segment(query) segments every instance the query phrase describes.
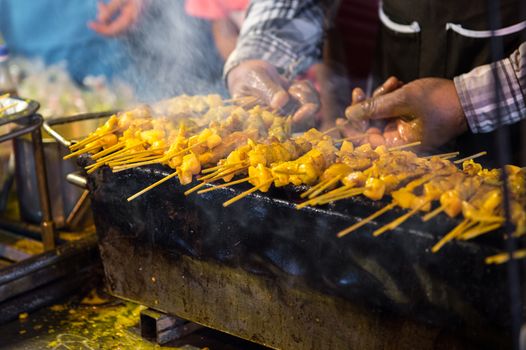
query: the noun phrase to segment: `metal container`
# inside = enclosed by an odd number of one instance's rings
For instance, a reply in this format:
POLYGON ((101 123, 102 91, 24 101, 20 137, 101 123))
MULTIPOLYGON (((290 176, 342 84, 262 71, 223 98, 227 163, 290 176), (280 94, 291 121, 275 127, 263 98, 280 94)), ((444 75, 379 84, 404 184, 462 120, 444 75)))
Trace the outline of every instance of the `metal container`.
MULTIPOLYGON (((83 193, 83 189, 73 185, 66 181, 66 175, 79 170, 75 159, 63 160, 63 157, 69 153, 68 149, 44 132, 43 138, 44 150, 53 217, 54 222, 59 228, 66 225, 68 216, 72 213, 83 193)), ((34 171, 34 158, 31 140, 27 135, 14 139, 14 146, 16 163, 15 170, 16 184, 21 216, 23 220, 34 223, 40 223, 42 214, 38 200, 37 181, 34 171)), ((55 130, 69 140, 82 138, 102 124, 99 120, 91 119, 63 125, 56 125, 55 130)), ((77 220, 81 226, 87 226, 91 221, 91 213, 87 211, 84 218, 77 220)))
MULTIPOLYGON (((14 127, 14 123, 20 118, 23 118, 35 113, 40 105, 34 101, 8 97, 0 99, 0 108, 12 106, 5 110, 0 118, 0 136, 9 134, 14 127)), ((12 150, 12 142, 10 141, 0 142, 0 213, 5 209, 10 188, 13 181, 12 150)))

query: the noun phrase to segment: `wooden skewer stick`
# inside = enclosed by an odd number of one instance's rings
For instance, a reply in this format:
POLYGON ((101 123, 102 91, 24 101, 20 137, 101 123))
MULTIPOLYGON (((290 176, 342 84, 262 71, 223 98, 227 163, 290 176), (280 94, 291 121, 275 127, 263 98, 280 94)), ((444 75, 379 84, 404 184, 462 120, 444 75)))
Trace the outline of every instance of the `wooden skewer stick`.
POLYGON ((219 173, 210 179, 211 181, 215 181, 220 179, 224 177, 236 174, 241 171, 242 171, 249 167, 247 166, 242 166, 244 167, 240 167, 232 169, 228 169, 220 173, 219 173))
POLYGON ((87 174, 90 174, 94 172, 101 167, 104 166, 104 163, 97 163, 97 166, 91 168, 87 170, 87 174))
POLYGON ((202 187, 207 183, 215 181, 221 178, 226 176, 231 175, 232 171, 236 172, 237 170, 242 168, 238 168, 238 169, 219 170, 207 176, 199 178, 199 179, 203 181, 203 182, 193 187, 185 192, 185 195, 188 195, 194 192, 202 187))
POLYGON ((250 109, 258 105, 264 104, 264 101, 258 98, 253 99, 255 100, 250 100, 246 102, 242 103, 239 104, 239 106, 245 109, 250 109))
POLYGON ((307 173, 303 172, 298 172, 290 170, 283 169, 283 170, 278 169, 273 172, 277 174, 290 175, 296 176, 299 175, 304 175, 307 173))
POLYGON ((322 186, 327 182, 331 180, 323 180, 325 181, 321 181, 317 184, 313 186, 312 186, 307 190, 300 195, 300 198, 304 198, 308 196, 314 191, 318 189, 318 188, 322 186))
POLYGON ((417 141, 415 142, 414 142, 398 146, 393 146, 395 147, 388 148, 388 151, 391 151, 400 150, 412 147, 417 146, 421 144, 421 141, 417 141))
POLYGON ((87 166, 86 169, 88 174, 90 174, 97 170, 99 168, 105 165, 107 165, 111 167, 113 167, 126 164, 130 161, 138 162, 139 161, 145 161, 154 159, 158 159, 157 155, 153 157, 142 157, 132 158, 132 159, 120 162, 114 162, 110 160, 111 161, 105 162, 98 162, 94 164, 93 164, 88 168, 87 166))
MULTIPOLYGON (((141 156, 134 153, 129 153, 130 149, 122 149, 116 157, 113 153, 103 158, 98 159, 97 162, 86 167, 86 169, 94 167, 100 164, 107 164, 113 162, 118 162, 123 161, 123 164, 129 165, 130 164, 138 161, 134 158, 142 158, 141 156)), ((162 155, 154 153, 155 157, 151 159, 157 159, 162 158, 162 155)))
POLYGON ((358 189, 353 189, 347 192, 345 192, 337 196, 330 198, 319 200, 316 205, 321 205, 330 203, 345 199, 346 199, 360 195, 365 191, 363 188, 356 188, 358 189))
POLYGON ((117 161, 121 161, 121 160, 133 158, 145 155, 155 155, 159 157, 163 157, 163 152, 167 147, 163 147, 154 149, 148 149, 141 151, 135 151, 132 149, 143 144, 132 145, 134 146, 129 146, 123 149, 112 154, 106 156, 97 160, 97 162, 102 162, 117 161), (161 153, 158 152, 161 151, 161 153))
MULTIPOLYGON (((105 159, 104 161, 121 161, 130 158, 132 158, 145 155, 153 155, 162 156, 163 154, 158 152, 163 151, 167 148, 166 147, 162 147, 160 148, 152 149, 148 149, 143 151, 139 151, 137 152, 131 151, 131 148, 126 148, 121 151, 117 152, 114 154, 112 154, 116 156, 109 158, 105 159)), ((99 159, 99 161, 103 161, 102 159, 99 159)))
POLYGON ((356 196, 361 194, 365 191, 365 187, 360 187, 358 188, 352 188, 334 195, 328 196, 324 196, 318 197, 319 199, 318 204, 324 204, 356 196))
POLYGON ((84 148, 75 152, 73 152, 63 157, 63 160, 65 160, 78 156, 82 154, 88 153, 97 149, 101 148, 101 146, 99 145, 95 145, 88 148, 84 148))
POLYGON ((206 142, 207 141, 203 141, 195 144, 182 150, 178 151, 174 153, 168 153, 162 156, 155 160, 134 163, 124 166, 115 167, 112 171, 117 172, 133 168, 140 166, 154 164, 161 163, 170 159, 191 149, 201 144, 206 142))
POLYGON ((97 134, 89 136, 80 141, 73 144, 68 148, 72 151, 73 151, 83 147, 83 146, 102 138, 119 130, 119 128, 115 128, 102 134, 97 135, 97 134))
POLYGON ((308 200, 297 205, 296 204, 296 209, 302 209, 310 205, 317 205, 326 204, 335 201, 343 199, 352 197, 363 193, 364 188, 353 188, 349 186, 343 186, 339 188, 308 200))
POLYGON ((459 240, 468 240, 472 239, 481 235, 495 230, 501 227, 503 225, 499 223, 491 224, 486 224, 480 223, 477 226, 469 230, 467 230, 458 237, 459 240))
POLYGON ((125 142, 120 142, 116 144, 107 148, 92 155, 91 158, 92 160, 96 160, 105 156, 113 152, 126 147, 125 142))
POLYGON ((244 167, 233 168, 235 169, 228 169, 230 168, 225 169, 221 168, 211 173, 204 176, 199 177, 199 180, 205 181, 207 180, 214 179, 218 179, 225 176, 230 175, 232 171, 236 172, 235 171, 246 168, 246 166, 242 166, 244 167))
POLYGON ((168 160, 172 158, 185 153, 190 150, 203 144, 207 143, 207 141, 200 141, 191 146, 185 148, 174 153, 168 152, 165 156, 166 160, 168 160))
POLYGON ((454 157, 459 155, 461 153, 457 151, 456 152, 452 152, 446 153, 438 154, 422 157, 424 159, 430 159, 434 157, 443 158, 447 158, 448 160, 450 156, 452 156, 454 157))
POLYGON ((233 168, 222 169, 222 168, 204 176, 200 176, 199 179, 200 180, 204 181, 211 180, 213 181, 222 177, 224 177, 243 169, 245 169, 249 166, 241 166, 243 167, 239 167, 232 169, 233 168))
POLYGON ((488 153, 485 151, 483 151, 476 154, 460 159, 453 162, 455 164, 460 164, 464 162, 465 161, 473 159, 486 155, 488 153))
POLYGON ((296 209, 298 209, 299 210, 311 205, 315 205, 321 200, 329 196, 329 194, 333 195, 332 192, 335 192, 342 189, 340 188, 335 190, 317 197, 312 198, 296 205, 296 209))
POLYGON ((348 124, 351 121, 349 120, 345 120, 345 121, 340 124, 341 125, 336 125, 336 126, 326 130, 321 134, 326 135, 334 131, 338 130, 344 125, 348 124))
POLYGON ((208 183, 209 183, 208 181, 204 181, 184 192, 184 195, 187 196, 196 191, 204 186, 208 183))
POLYGON ((223 203, 223 206, 226 207, 241 199, 254 192, 268 185, 274 181, 274 179, 269 179, 271 180, 266 181, 261 184, 250 189, 242 193, 223 203))
POLYGON ((425 215, 422 219, 423 222, 426 222, 430 220, 439 214, 444 210, 444 206, 440 206, 425 215))
POLYGON ((338 231, 337 237, 340 238, 348 234, 365 225, 373 220, 394 208, 396 205, 395 203, 391 203, 374 213, 368 217, 363 219, 351 226, 339 232, 338 231))
MULTIPOLYGON (((317 197, 310 198, 307 202, 310 204, 316 204, 318 201, 331 198, 336 197, 349 190, 353 189, 354 188, 348 185, 345 185, 323 194, 317 197)), ((306 202, 304 202, 299 205, 302 205, 306 202)))
POLYGON ((242 179, 241 179, 225 183, 220 185, 216 185, 216 186, 201 190, 200 190, 196 193, 201 194, 213 191, 218 189, 227 187, 249 181, 256 178, 257 177, 247 177, 242 179))
POLYGON ((202 174, 206 174, 209 173, 214 172, 220 169, 225 168, 236 166, 244 163, 244 161, 240 161, 240 162, 229 163, 221 165, 218 165, 213 167, 207 168, 201 171, 202 174))
POLYGON ((202 176, 201 176, 197 179, 204 181, 210 179, 214 177, 220 173, 226 171, 226 169, 224 169, 220 168, 206 175, 202 176))
POLYGON ((434 253, 438 252, 446 243, 459 236, 460 233, 465 229, 471 225, 472 225, 468 219, 464 219, 464 220, 447 234, 432 247, 431 251, 434 253))
POLYGON ((130 161, 125 163, 122 165, 116 165, 111 168, 112 172, 115 173, 121 172, 141 166, 146 165, 159 164, 163 162, 164 161, 162 157, 156 157, 156 158, 146 161, 136 161, 135 159, 131 159, 130 161))
POLYGON ((129 202, 133 200, 152 189, 158 186, 172 178, 177 176, 177 172, 175 172, 171 174, 166 176, 162 179, 154 183, 140 191, 133 195, 126 199, 129 202))
POLYGON ((127 165, 119 166, 114 167, 112 170, 114 173, 126 170, 145 165, 157 164, 166 161, 165 157, 161 156, 149 161, 144 161, 131 163, 127 165))
POLYGON ((120 160, 111 160, 108 162, 103 163, 109 166, 112 167, 128 164, 130 162, 149 161, 149 160, 158 159, 158 155, 156 153, 155 155, 147 156, 149 155, 144 155, 140 157, 128 159, 120 160))
POLYGON ((362 134, 364 135, 360 135, 349 137, 344 138, 340 139, 334 140, 335 143, 343 142, 344 141, 348 141, 359 140, 364 138, 368 135, 366 134, 362 134))
POLYGON ((414 208, 413 207, 410 211, 389 223, 378 229, 373 232, 373 236, 378 236, 390 230, 393 230, 419 211, 419 210, 430 202, 431 201, 424 201, 424 202, 414 208))
POLYGON ((340 129, 340 126, 337 126, 330 128, 323 132, 322 131, 322 135, 326 135, 334 131, 336 131, 340 129))
POLYGON ((125 148, 116 152, 103 157, 96 160, 96 162, 86 166, 85 169, 89 169, 93 167, 100 165, 98 164, 103 164, 114 159, 115 158, 120 155, 127 154, 129 154, 125 151, 129 151, 125 148))
POLYGON ((447 155, 449 156, 444 156, 440 158, 443 160, 447 160, 452 159, 457 157, 459 155, 447 155))
POLYGON ((342 175, 339 175, 335 177, 326 182, 326 183, 319 188, 314 191, 313 193, 309 195, 309 199, 316 197, 317 195, 321 193, 326 189, 332 185, 338 182, 342 177, 342 175))
MULTIPOLYGON (((502 253, 487 257, 486 256, 485 263, 488 264, 501 264, 507 262, 510 258, 510 254, 506 252, 507 253, 502 253)), ((526 257, 526 249, 521 249, 514 251, 512 255, 514 260, 515 259, 519 259, 524 258, 526 257)))

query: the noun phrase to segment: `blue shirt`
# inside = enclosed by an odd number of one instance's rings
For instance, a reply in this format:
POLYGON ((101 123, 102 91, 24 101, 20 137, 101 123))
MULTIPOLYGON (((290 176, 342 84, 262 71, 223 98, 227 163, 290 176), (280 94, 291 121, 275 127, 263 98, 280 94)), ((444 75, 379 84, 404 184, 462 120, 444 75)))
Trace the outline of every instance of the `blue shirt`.
POLYGON ((118 39, 103 37, 87 27, 87 23, 95 19, 97 13, 96 0, 0 0, 0 30, 12 54, 33 58, 38 57, 42 58, 46 64, 50 64, 65 61, 72 77, 79 82, 87 75, 103 75, 110 77, 119 71, 124 70, 128 63, 123 46, 118 39))

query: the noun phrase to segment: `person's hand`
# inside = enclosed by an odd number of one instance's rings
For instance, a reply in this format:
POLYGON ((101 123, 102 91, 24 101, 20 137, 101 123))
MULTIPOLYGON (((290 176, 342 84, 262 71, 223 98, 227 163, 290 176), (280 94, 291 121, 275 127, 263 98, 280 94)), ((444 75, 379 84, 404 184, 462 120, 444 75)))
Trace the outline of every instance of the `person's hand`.
MULTIPOLYGON (((351 120, 342 118, 336 119, 336 124, 344 137, 358 143, 369 143, 375 146, 387 143, 386 142, 383 133, 385 122, 383 121, 372 121, 367 119, 361 120, 351 120)), ((372 97, 374 98, 394 91, 402 86, 404 84, 398 78, 391 76, 380 86, 374 91, 372 97)), ((351 106, 361 103, 367 99, 365 92, 360 88, 355 88, 352 92, 352 101, 351 106)))
POLYGON ((389 93, 367 99, 357 104, 352 105, 346 109, 346 117, 353 123, 366 121, 383 120, 389 120, 383 131, 383 136, 386 144, 397 144, 418 141, 422 141, 422 148, 434 148, 442 145, 463 133, 467 130, 467 123, 453 81, 439 78, 425 78, 413 81, 389 93), (398 137, 402 140, 393 141, 392 137, 398 137))
POLYGON ((111 0, 107 3, 101 2, 98 3, 98 12, 96 21, 89 22, 88 25, 91 29, 103 36, 116 36, 121 34, 128 30, 132 25, 136 23, 139 17, 143 4, 143 0, 111 0))
POLYGON ((278 111, 282 114, 293 114, 293 122, 301 122, 313 117, 316 114, 320 107, 319 97, 317 92, 310 82, 306 81, 297 81, 290 83, 279 74, 274 66, 262 60, 250 60, 241 63, 229 72, 227 78, 227 82, 229 90, 233 98, 238 98, 244 96, 254 96, 274 110, 278 111))

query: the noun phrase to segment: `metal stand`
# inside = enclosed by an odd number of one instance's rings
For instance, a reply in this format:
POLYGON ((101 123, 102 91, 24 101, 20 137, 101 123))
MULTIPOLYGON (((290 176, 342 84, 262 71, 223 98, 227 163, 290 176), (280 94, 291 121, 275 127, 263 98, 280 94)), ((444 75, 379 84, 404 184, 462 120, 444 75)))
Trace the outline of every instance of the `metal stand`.
MULTIPOLYGON (((39 199, 42 215, 41 227, 43 244, 46 251, 54 249, 56 245, 56 237, 48 188, 47 183, 47 175, 45 163, 41 131, 39 127, 32 131, 31 135, 32 139, 35 162, 38 189, 39 193, 39 199)), ((43 120, 41 116, 40 127, 43 120)))
POLYGON ((40 226, 44 250, 48 251, 55 248, 57 238, 52 216, 46 171, 42 140, 41 127, 43 123, 43 119, 41 115, 37 114, 5 123, 15 123, 22 126, 7 134, 0 136, 0 143, 30 133, 32 140, 35 159, 35 170, 37 177, 37 183, 39 199, 42 213, 42 220, 40 226))
MULTIPOLYGON (((0 126, 10 123, 17 124, 16 128, 5 135, 0 135, 0 142, 8 141, 27 134, 31 135, 32 150, 34 155, 34 170, 36 174, 36 187, 38 192, 41 215, 40 225, 34 225, 18 220, 0 218, 0 232, 6 237, 10 237, 3 229, 14 232, 23 233, 24 237, 41 238, 44 252, 21 255, 7 243, 4 248, 0 241, 0 253, 3 247, 4 256, 15 263, 0 268, 0 324, 17 318, 20 312, 31 312, 41 307, 54 303, 68 295, 89 288, 93 283, 101 278, 101 269, 96 236, 92 234, 84 236, 80 239, 58 245, 58 231, 53 219, 42 137, 41 127, 44 123, 42 116, 35 114, 10 120, 0 120, 0 126)), ((68 217, 66 222, 73 223, 79 220, 80 214, 88 208, 88 196, 86 191, 81 197, 68 217)))

